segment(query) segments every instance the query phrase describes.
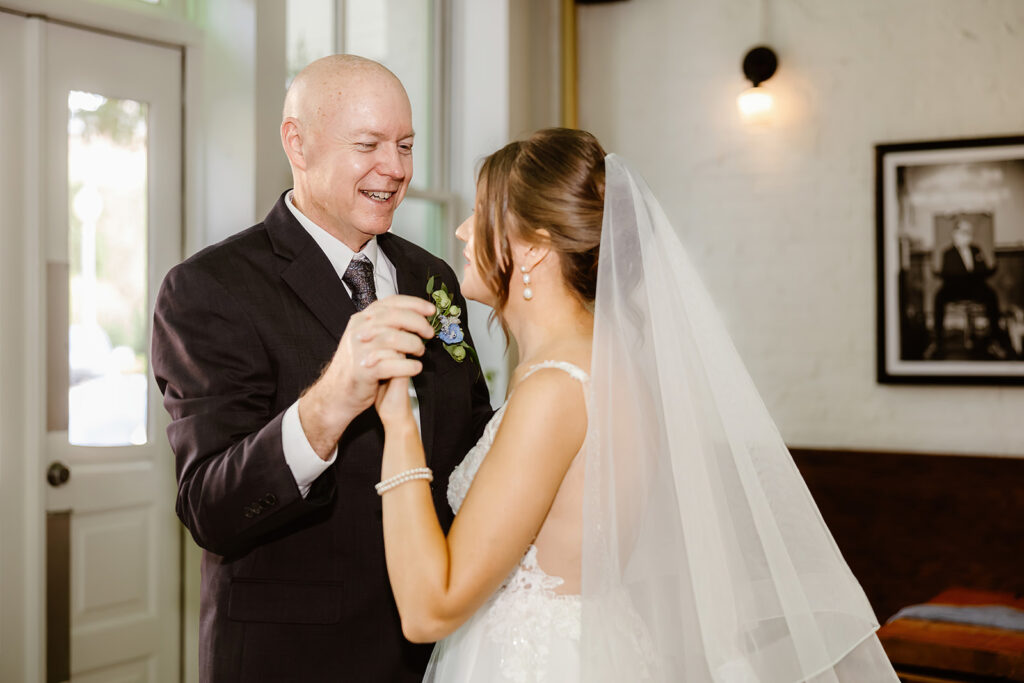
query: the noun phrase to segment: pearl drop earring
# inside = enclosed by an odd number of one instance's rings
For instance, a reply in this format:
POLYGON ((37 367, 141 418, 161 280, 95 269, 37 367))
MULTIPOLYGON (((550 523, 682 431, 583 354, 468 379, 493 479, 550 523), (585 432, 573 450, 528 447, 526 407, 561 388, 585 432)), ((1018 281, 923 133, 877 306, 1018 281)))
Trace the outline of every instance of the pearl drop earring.
POLYGON ((520 266, 524 288, 522 295, 525 300, 530 300, 533 296, 532 290, 529 286, 531 282, 530 274, 526 270, 526 266, 520 266))

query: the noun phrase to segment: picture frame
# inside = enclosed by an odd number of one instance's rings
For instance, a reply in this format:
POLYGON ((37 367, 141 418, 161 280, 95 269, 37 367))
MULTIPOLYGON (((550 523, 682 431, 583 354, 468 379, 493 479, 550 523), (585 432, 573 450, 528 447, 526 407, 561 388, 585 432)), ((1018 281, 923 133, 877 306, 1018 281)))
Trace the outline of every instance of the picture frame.
POLYGON ((933 384, 1024 385, 1024 135, 1014 136, 876 144, 877 310, 877 381, 884 384, 933 384))

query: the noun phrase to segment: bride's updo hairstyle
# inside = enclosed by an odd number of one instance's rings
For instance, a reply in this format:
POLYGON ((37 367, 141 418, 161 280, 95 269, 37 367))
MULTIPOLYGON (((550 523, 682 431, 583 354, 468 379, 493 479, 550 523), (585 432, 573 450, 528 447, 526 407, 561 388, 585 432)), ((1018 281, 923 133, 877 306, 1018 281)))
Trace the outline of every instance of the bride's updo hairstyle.
POLYGON ((475 256, 480 274, 497 299, 495 311, 499 319, 508 301, 510 279, 515 276, 509 237, 529 244, 546 245, 559 254, 563 279, 567 287, 586 306, 592 305, 596 295, 598 256, 603 215, 605 180, 604 150, 593 135, 581 130, 553 128, 538 131, 525 140, 510 143, 485 159, 479 171, 474 236, 475 256))

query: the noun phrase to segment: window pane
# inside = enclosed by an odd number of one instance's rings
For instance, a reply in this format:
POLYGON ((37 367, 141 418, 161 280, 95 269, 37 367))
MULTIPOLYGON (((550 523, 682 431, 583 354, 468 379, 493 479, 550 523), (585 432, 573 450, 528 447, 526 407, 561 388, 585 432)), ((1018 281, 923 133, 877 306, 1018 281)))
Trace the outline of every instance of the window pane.
POLYGON ((287 49, 288 69, 288 84, 307 65, 311 62, 335 52, 334 28, 335 24, 335 0, 287 0, 286 16, 287 49))
POLYGON ((415 170, 411 186, 422 189, 430 188, 439 184, 440 179, 432 177, 434 158, 437 141, 433 139, 433 99, 436 85, 433 81, 434 67, 434 3, 430 0, 345 0, 344 47, 346 52, 356 54, 381 62, 396 74, 405 86, 412 105, 414 129, 416 133, 414 149, 415 170))
POLYGON ((70 286, 69 356, 69 442, 75 445, 112 446, 146 443, 147 437, 147 185, 148 153, 147 104, 132 100, 111 99, 92 93, 73 91, 69 92, 68 163, 70 286))
POLYGON ((447 258, 445 246, 449 238, 448 229, 445 225, 443 203, 417 198, 406 197, 395 213, 391 229, 392 232, 420 246, 441 258, 447 258))

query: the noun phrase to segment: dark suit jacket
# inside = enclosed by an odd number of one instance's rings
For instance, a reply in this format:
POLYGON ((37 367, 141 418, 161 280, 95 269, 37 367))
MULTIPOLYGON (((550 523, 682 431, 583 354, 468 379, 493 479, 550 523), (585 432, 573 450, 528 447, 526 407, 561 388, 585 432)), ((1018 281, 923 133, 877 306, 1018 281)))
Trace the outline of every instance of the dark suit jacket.
POLYGON ((940 274, 943 280, 943 288, 947 296, 954 298, 962 296, 968 298, 975 296, 978 289, 986 287, 985 282, 996 270, 989 267, 980 248, 972 243, 969 247, 974 263, 972 271, 968 271, 962 257, 954 245, 943 251, 942 268, 940 274))
MULTIPOLYGON (((282 453, 281 431, 282 414, 313 381, 332 357, 354 307, 327 257, 289 212, 282 197, 263 222, 189 258, 169 272, 157 297, 152 348, 153 369, 172 420, 167 433, 176 458, 178 483, 177 514, 204 551, 202 567, 200 646, 200 680, 218 683, 234 681, 420 681, 431 647, 405 641, 386 573, 381 520, 381 503, 372 486, 379 480, 383 430, 372 408, 360 415, 343 434, 336 463, 315 481, 306 499, 302 499, 282 453)), ((445 529, 453 517, 445 498, 449 473, 477 439, 492 412, 481 370, 472 360, 456 364, 437 339, 427 343, 423 372, 415 380, 428 465, 434 469, 433 498, 445 529)), ((396 235, 379 235, 378 244, 397 269, 397 291, 426 298, 427 277, 437 275, 466 310, 454 273, 444 262, 396 235)))

